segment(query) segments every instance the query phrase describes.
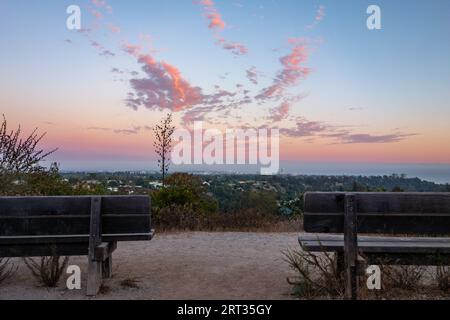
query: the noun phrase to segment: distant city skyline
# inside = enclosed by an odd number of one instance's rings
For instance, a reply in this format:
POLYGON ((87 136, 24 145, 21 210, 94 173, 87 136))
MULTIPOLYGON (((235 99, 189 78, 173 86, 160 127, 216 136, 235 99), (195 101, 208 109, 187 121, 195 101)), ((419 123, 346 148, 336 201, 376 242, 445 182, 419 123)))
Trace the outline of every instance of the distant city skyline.
POLYGON ((62 163, 62 168, 92 169, 104 165, 108 171, 117 163, 117 169, 132 169, 148 162, 149 171, 155 166, 151 128, 169 112, 173 112, 177 127, 191 127, 193 121, 202 120, 211 128, 279 128, 281 133, 281 160, 286 163, 349 164, 392 165, 441 164, 444 177, 450 163, 450 36, 450 2, 445 0, 352 1, 242 0, 169 0, 165 1, 75 0, 51 1, 0 0, 0 34, 3 44, 0 54, 0 104, 10 126, 22 125, 27 133, 37 127, 48 133, 43 144, 46 149, 60 148, 48 160, 62 163), (382 30, 368 30, 366 9, 371 4, 379 5, 382 13, 382 30), (81 7, 81 31, 68 30, 66 8, 72 5, 81 7))

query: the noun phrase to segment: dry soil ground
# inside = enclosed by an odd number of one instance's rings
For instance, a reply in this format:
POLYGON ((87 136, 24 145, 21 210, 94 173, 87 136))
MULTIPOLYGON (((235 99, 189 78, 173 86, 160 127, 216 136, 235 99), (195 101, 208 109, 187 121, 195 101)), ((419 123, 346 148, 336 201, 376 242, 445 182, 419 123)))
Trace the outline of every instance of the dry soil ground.
MULTIPOLYGON (((102 293, 95 299, 148 299, 152 300, 165 299, 291 299, 291 288, 285 279, 292 274, 281 252, 289 248, 298 248, 297 233, 173 233, 157 235, 151 242, 121 243, 113 256, 114 274, 113 278, 105 281, 102 293), (136 288, 131 288, 125 284, 135 279, 136 288)), ((0 286, 0 299, 86 299, 85 290, 87 257, 73 257, 69 263, 81 266, 83 291, 70 291, 65 288, 66 276, 64 275, 57 289, 41 288, 21 260, 13 260, 19 267, 17 273, 0 286)))

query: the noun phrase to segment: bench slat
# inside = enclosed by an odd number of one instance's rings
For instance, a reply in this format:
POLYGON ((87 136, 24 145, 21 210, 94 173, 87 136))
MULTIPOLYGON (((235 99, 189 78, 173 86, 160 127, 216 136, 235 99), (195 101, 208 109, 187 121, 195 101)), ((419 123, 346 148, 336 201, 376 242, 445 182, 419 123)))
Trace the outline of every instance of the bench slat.
MULTIPOLYGON (((426 235, 450 235, 450 193, 353 193, 356 198, 356 210, 358 217, 358 232, 363 233, 426 235)), ((344 228, 344 205, 345 193, 306 193, 305 198, 304 228, 306 232, 317 233, 342 233, 344 228)))
MULTIPOLYGON (((79 256, 88 254, 89 240, 89 235, 68 235, 70 236, 24 237, 0 237, 0 257, 33 257, 50 256, 54 254, 62 256, 79 256)), ((105 242, 128 241, 144 241, 151 240, 154 236, 155 232, 153 230, 149 233, 141 234, 130 234, 108 235, 104 235, 102 239, 105 242)))
MULTIPOLYGON (((91 208, 91 197, 87 196, 79 197, 0 197, 0 237, 23 236, 53 236, 77 234, 89 234, 90 230, 91 208)), ((150 199, 146 196, 103 196, 101 200, 102 230, 104 234, 108 234, 111 238, 115 234, 145 234, 151 231, 150 199)), ((118 237, 117 241, 122 241, 118 237)))
MULTIPOLYGON (((84 235, 72 235, 50 236, 22 236, 4 237, 0 237, 0 246, 4 246, 14 244, 20 245, 25 244, 34 244, 38 245, 43 244, 53 244, 76 243, 80 243, 87 244, 89 241, 89 234, 84 235)), ((150 240, 155 236, 155 231, 153 230, 148 233, 118 234, 110 235, 105 233, 101 239, 105 242, 112 242, 119 241, 117 242, 128 241, 143 241, 150 240)))
MULTIPOLYGON (((0 223, 2 227, 0 230, 0 236, 24 236, 55 235, 78 234, 89 234, 90 221, 90 217, 61 216, 55 217, 41 217, 37 218, 33 217, 27 218, 23 217, 19 218, 10 218, 4 219, 0 218, 0 223)), ((102 217, 102 229, 105 234, 140 233, 144 233, 150 230, 150 215, 130 216, 122 216, 108 216, 102 217)))
MULTIPOLYGON (((407 237, 378 237, 358 236, 358 249, 365 253, 416 253, 435 254, 439 253, 446 254, 450 254, 450 238, 429 238, 407 237)), ((344 248, 344 235, 307 234, 309 235, 303 234, 299 236, 299 241, 303 248, 312 252, 343 252, 344 248)))
MULTIPOLYGON (((37 216, 82 215, 90 215, 91 203, 91 196, 86 196, 64 197, 0 197, 0 216, 9 216, 22 217, 37 216)), ((118 215, 137 214, 148 215, 150 212, 150 206, 149 197, 145 196, 102 196, 102 214, 118 215)))

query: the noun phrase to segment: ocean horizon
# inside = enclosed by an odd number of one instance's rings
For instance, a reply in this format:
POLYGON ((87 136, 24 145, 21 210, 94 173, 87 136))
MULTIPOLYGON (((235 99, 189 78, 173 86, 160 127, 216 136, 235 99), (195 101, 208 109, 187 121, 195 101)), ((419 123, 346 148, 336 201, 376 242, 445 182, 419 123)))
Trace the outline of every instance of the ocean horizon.
MULTIPOLYGON (((280 174, 330 176, 380 176, 396 174, 400 175, 404 175, 408 178, 415 178, 440 184, 450 183, 450 164, 398 164, 352 163, 322 163, 300 162, 282 162, 280 165, 280 174)), ((62 172, 103 172, 126 171, 158 171, 153 161, 125 162, 119 161, 77 162, 72 162, 62 162, 60 168, 62 172)), ((260 167, 252 165, 220 165, 206 166, 208 165, 177 166, 173 165, 170 172, 184 172, 204 174, 260 174, 260 167)))

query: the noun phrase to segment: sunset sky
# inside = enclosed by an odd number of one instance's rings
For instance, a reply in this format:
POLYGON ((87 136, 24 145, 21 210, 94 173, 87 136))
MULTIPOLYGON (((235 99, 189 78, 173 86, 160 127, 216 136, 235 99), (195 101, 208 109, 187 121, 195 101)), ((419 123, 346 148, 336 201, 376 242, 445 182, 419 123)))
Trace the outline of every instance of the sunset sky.
POLYGON ((206 126, 217 128, 279 128, 282 134, 281 157, 287 161, 363 163, 417 163, 450 164, 450 0, 347 1, 271 0, 69 0, 0 0, 0 105, 11 126, 21 125, 27 132, 37 127, 48 133, 43 146, 60 150, 50 158, 64 165, 78 163, 77 168, 88 168, 95 163, 119 163, 133 169, 134 163, 154 160, 151 128, 169 111, 173 112, 178 127, 191 127, 194 120, 203 120, 206 126), (77 31, 66 29, 66 7, 77 4, 82 10, 82 29, 77 31), (366 8, 376 3, 382 11, 382 30, 368 30, 366 8))

